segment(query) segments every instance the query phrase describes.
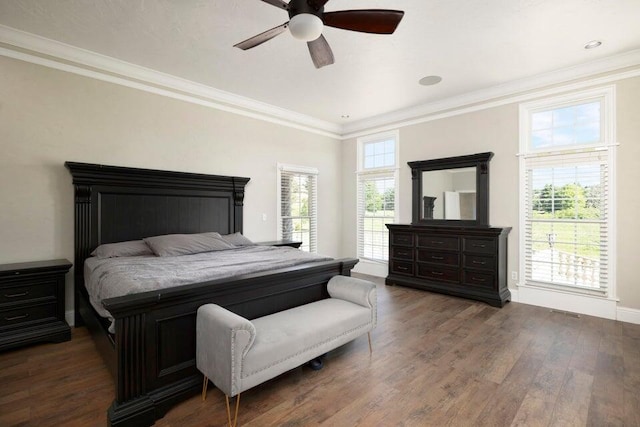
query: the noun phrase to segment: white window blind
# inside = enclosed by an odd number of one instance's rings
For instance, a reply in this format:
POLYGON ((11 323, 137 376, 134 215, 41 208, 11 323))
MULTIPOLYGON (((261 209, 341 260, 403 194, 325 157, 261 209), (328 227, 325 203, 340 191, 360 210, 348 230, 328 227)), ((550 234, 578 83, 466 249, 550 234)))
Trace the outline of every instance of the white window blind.
POLYGON ((615 156, 615 87, 601 87, 534 101, 521 105, 521 230, 522 272, 525 286, 609 298, 615 297, 615 259, 614 255, 615 223, 612 213, 614 204, 615 156))
POLYGON ((301 249, 310 252, 317 252, 317 170, 310 168, 299 167, 283 165, 279 165, 278 172, 280 200, 279 207, 279 234, 282 239, 302 241, 301 249))
POLYGON ((395 177, 394 173, 381 173, 358 174, 358 240, 359 256, 366 259, 383 261, 388 259, 388 230, 384 224, 395 222, 395 177))
POLYGON ((559 152, 525 158, 524 188, 525 206, 524 236, 525 276, 526 284, 556 288, 569 288, 590 294, 606 294, 609 283, 609 188, 609 151, 606 147, 601 149, 594 149, 575 152, 559 152))
POLYGON ((385 224, 396 222, 398 217, 396 194, 398 151, 398 131, 393 131, 369 136, 358 140, 357 204, 357 236, 358 256, 363 259, 375 261, 387 261, 389 257, 388 240, 388 230, 385 224))

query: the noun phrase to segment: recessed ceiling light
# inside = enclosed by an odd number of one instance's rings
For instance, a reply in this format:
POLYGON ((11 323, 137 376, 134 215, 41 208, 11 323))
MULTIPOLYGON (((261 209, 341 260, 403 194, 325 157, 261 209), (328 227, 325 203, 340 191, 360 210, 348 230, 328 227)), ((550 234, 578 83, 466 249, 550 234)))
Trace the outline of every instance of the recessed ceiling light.
POLYGON ((433 75, 434 76, 427 76, 419 80, 419 84, 421 85, 426 86, 434 85, 442 81, 442 77, 433 75))
POLYGON ((341 118, 344 119, 349 119, 350 117, 350 115, 346 114, 341 115, 341 118))
POLYGON ((598 40, 593 40, 585 44, 584 48, 587 49, 593 49, 598 47, 602 45, 602 42, 598 40))

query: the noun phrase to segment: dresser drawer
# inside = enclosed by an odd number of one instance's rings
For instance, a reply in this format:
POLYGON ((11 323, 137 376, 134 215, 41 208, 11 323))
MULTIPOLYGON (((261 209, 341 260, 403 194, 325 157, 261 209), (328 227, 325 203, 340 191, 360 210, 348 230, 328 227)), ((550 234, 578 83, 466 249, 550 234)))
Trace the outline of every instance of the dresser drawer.
POLYGON ((413 247, 414 243, 413 238, 413 234, 409 233, 395 232, 391 234, 391 244, 401 246, 408 246, 413 247))
POLYGON ((391 246, 391 257, 395 259, 399 259, 413 261, 414 256, 414 252, 413 248, 391 246))
POLYGON ((55 320, 57 315, 57 307, 56 303, 47 303, 49 304, 30 305, 19 308, 13 308, 9 310, 5 309, 0 310, 0 331, 11 329, 15 327, 25 327, 31 324, 39 323, 45 320, 55 320))
POLYGON ((432 235, 418 234, 417 237, 417 246, 421 248, 430 248, 444 250, 452 250, 456 251, 459 250, 459 239, 455 237, 436 236, 432 235))
POLYGON ((463 254, 464 262, 464 267, 472 269, 493 270, 497 267, 496 264, 496 258, 493 256, 463 254))
POLYGON ((417 252, 417 260, 421 262, 426 262, 434 264, 447 265, 454 266, 458 266, 460 262, 459 255, 458 253, 443 252, 431 251, 432 250, 419 249, 417 252))
POLYGON ((494 275, 490 273, 485 273, 465 271, 463 273, 463 284, 467 285, 489 289, 494 289, 495 285, 494 283, 495 279, 494 275))
POLYGON ((50 281, 45 281, 38 283, 20 283, 13 285, 0 286, 0 305, 27 302, 40 299, 45 298, 56 300, 56 294, 57 282, 54 280, 50 281))
POLYGON ((466 252, 471 252, 489 254, 496 254, 496 241, 491 239, 463 238, 463 250, 466 252))
POLYGON ((413 276, 414 264, 411 262, 396 261, 392 260, 390 261, 391 269, 390 267, 391 273, 406 275, 413 276))
POLYGON ((455 283, 459 283, 460 279, 459 270, 450 268, 429 265, 421 263, 417 265, 417 276, 434 280, 455 283))

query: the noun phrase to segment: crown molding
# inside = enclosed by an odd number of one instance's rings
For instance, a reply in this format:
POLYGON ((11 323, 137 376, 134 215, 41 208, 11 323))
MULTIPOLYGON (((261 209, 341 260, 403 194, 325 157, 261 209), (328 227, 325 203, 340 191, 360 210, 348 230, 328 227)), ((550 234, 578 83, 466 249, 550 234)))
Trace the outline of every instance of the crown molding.
POLYGON ((434 102, 392 112, 343 125, 342 139, 354 138, 376 132, 380 132, 490 108, 572 90, 580 89, 640 75, 640 67, 640 49, 582 64, 518 80, 434 102), (601 77, 592 77, 606 73, 612 73, 601 77))
POLYGON ((0 24, 0 55, 168 97, 340 140, 350 139, 453 116, 573 90, 580 89, 640 75, 640 49, 539 75, 522 79, 429 103, 345 124, 333 123, 220 90, 215 88, 143 67, 63 43, 5 26, 0 24))
POLYGON ((338 139, 341 137, 342 125, 325 121, 211 87, 130 63, 9 27, 0 24, 0 55, 9 57, 137 89, 241 115, 338 139))

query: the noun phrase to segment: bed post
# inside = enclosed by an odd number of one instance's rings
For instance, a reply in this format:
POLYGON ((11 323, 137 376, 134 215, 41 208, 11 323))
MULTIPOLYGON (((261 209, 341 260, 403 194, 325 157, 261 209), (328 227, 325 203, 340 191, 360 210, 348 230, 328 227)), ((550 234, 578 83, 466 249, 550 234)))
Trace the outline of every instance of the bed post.
POLYGON ((234 232, 243 232, 243 207, 244 191, 245 181, 238 189, 236 186, 235 177, 232 177, 233 192, 234 208, 234 232))
POLYGON ((90 226, 92 219, 91 190, 91 186, 87 185, 75 185, 75 215, 74 268, 74 327, 84 326, 84 321, 80 313, 79 303, 81 298, 79 294, 81 288, 84 282, 83 273, 84 261, 89 255, 92 239, 90 226))

